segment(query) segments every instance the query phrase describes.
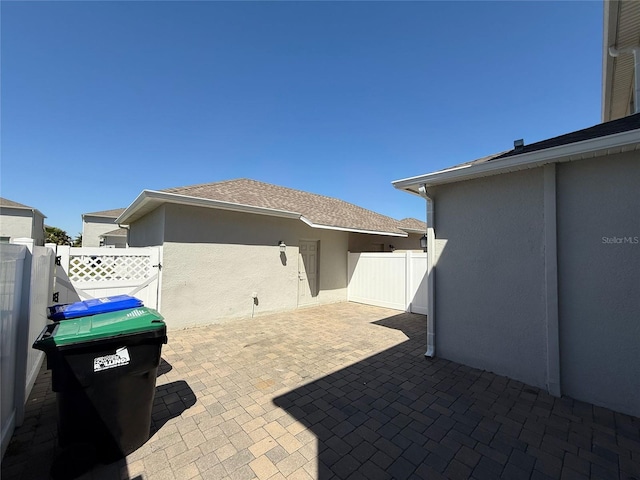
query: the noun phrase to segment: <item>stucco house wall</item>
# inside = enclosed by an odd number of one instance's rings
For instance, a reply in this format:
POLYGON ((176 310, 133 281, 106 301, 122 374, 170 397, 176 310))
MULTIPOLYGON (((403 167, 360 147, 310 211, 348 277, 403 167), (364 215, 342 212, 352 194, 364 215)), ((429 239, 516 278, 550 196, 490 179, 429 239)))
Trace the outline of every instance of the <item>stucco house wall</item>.
POLYGON ((85 215, 83 218, 82 245, 85 247, 100 247, 100 235, 112 231, 118 227, 115 223, 115 218, 101 217, 97 217, 85 215))
POLYGON ((311 228, 298 220, 222 210, 171 204, 166 204, 130 225, 130 246, 163 245, 162 294, 162 314, 166 317, 169 328, 183 328, 219 322, 232 319, 298 308, 298 246, 300 240, 314 240, 319 242, 317 305, 346 301, 348 233, 311 228), (281 255, 278 244, 281 239, 287 244, 285 255, 281 255), (258 294, 256 305, 252 296, 254 292, 258 294))
POLYGON ((436 258, 435 278, 437 282, 435 307, 437 355, 441 357, 511 377, 532 385, 545 387, 545 330, 543 321, 545 317, 543 227, 543 171, 539 168, 515 173, 477 179, 434 187, 432 193, 435 197, 436 258))
POLYGON ((22 208, 0 207, 0 237, 19 238, 30 238, 34 239, 35 245, 44 246, 44 216, 40 214, 36 211, 22 208))
POLYGON ((162 205, 141 218, 129 226, 128 238, 130 247, 157 246, 163 245, 165 233, 165 205, 162 205))
POLYGON ((560 164, 557 171, 558 198, 557 202, 559 305, 562 389, 568 395, 640 417, 640 195, 640 155, 636 153, 625 153, 613 156, 560 164))
MULTIPOLYGON (((544 168, 540 167, 526 170, 436 186, 430 190, 435 199, 435 306, 436 350, 438 356, 510 377, 542 388, 546 387, 547 352, 544 229, 544 168)), ((556 164, 556 200, 559 348, 562 394, 636 416, 640 415, 640 270, 640 205, 640 154, 631 152, 556 164)))
POLYGON ((127 238, 120 236, 104 236, 103 239, 103 246, 107 247, 120 248, 126 248, 127 244, 127 238))

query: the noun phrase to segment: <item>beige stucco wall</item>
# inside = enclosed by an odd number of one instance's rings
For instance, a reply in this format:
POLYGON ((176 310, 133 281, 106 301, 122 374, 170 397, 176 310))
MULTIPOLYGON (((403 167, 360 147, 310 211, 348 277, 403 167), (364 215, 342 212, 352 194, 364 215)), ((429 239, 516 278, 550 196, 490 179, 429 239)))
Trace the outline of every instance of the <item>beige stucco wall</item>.
MULTIPOLYGON (((348 233, 314 229, 297 220, 178 205, 166 205, 162 211, 154 211, 155 218, 146 218, 148 232, 164 225, 162 284, 162 313, 171 329, 216 323, 263 314, 298 308, 298 246, 300 240, 319 240, 319 267, 317 305, 346 301, 348 233), (287 245, 284 257, 280 255, 278 244, 282 239, 287 245), (257 293, 257 306, 252 297, 253 292, 257 293)), ((153 245, 154 235, 148 235, 143 241, 139 221, 131 225, 130 239, 136 246, 153 245)))
POLYGON ((420 238, 422 234, 411 233, 406 237, 399 237, 353 233, 349 233, 349 243, 348 247, 350 252, 356 253, 363 252, 379 252, 404 251, 408 250, 415 251, 422 251, 420 244, 420 238), (392 244, 394 249, 390 248, 392 244))
POLYGON ((21 238, 33 238, 36 245, 44 246, 44 217, 36 212, 30 210, 5 207, 0 208, 0 237, 21 238))
POLYGON ((436 354, 441 357, 511 377, 544 388, 546 376, 546 351, 543 228, 543 169, 538 169, 477 179, 434 188, 435 206, 436 254, 438 258, 435 273, 436 354))
POLYGON ((557 173, 558 195, 558 263, 560 306, 561 372, 563 392, 573 397, 640 417, 640 156, 637 152, 618 155, 558 165, 557 173))
MULTIPOLYGON (((546 348, 546 305, 544 243, 544 198, 543 169, 539 168, 441 186, 432 190, 435 196, 436 259, 436 355, 501 374, 545 389, 546 348)), ((559 350, 562 394, 633 415, 640 416, 640 212, 640 156, 636 152, 565 163, 556 165, 556 200, 559 350)))
POLYGON ((164 243, 165 211, 165 206, 160 206, 140 219, 134 222, 129 226, 128 241, 130 247, 160 246, 164 243))
POLYGON ((118 227, 113 218, 96 217, 90 216, 85 216, 83 219, 82 242, 82 246, 87 247, 100 247, 100 235, 114 230, 118 227))
POLYGON ((104 246, 110 247, 121 248, 126 248, 127 246, 127 239, 126 237, 118 236, 107 236, 103 238, 104 242, 104 246))

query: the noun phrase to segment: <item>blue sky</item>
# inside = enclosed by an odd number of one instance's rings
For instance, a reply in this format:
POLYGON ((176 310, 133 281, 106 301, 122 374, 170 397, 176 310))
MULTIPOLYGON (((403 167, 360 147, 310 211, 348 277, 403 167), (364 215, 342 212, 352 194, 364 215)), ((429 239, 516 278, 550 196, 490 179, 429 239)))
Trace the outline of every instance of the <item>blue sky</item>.
POLYGON ((81 231, 81 213, 128 206, 143 189, 159 189, 245 177, 342 199, 396 218, 425 218, 424 200, 393 189, 390 182, 512 148, 515 138, 530 143, 596 124, 600 121, 602 47, 602 2, 1 2, 1 137, 0 196, 38 208, 48 217, 45 223, 65 229, 73 237, 81 231))

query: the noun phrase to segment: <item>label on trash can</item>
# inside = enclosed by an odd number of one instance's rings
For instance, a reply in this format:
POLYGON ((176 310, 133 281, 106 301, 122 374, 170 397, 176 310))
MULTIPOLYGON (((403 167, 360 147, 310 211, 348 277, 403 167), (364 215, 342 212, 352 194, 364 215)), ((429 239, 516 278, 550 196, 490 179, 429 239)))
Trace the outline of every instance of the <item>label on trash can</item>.
POLYGON ((116 350, 115 354, 111 355, 107 355, 102 357, 98 357, 94 359, 94 372, 97 372, 126 365, 130 363, 130 358, 129 353, 126 347, 123 347, 116 350))

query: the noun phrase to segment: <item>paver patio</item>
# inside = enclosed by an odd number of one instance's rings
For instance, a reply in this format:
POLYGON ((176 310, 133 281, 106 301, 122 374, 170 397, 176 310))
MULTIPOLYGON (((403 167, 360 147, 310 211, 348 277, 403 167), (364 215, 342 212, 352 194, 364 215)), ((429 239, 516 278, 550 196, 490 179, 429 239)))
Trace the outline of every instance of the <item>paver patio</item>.
MULTIPOLYGON (((341 303, 182 331, 170 332, 157 382, 151 439, 133 454, 112 464, 95 466, 80 477, 84 479, 310 479, 497 478, 520 479, 640 478, 640 419, 567 398, 557 399, 536 388, 509 379, 444 360, 425 358, 425 317, 351 303, 341 303)), ((43 369, 28 401, 26 422, 16 431, 2 463, 2 480, 48 478, 53 459, 68 454, 80 465, 83 452, 61 452, 56 445, 56 396, 50 389, 50 372, 43 369)))

